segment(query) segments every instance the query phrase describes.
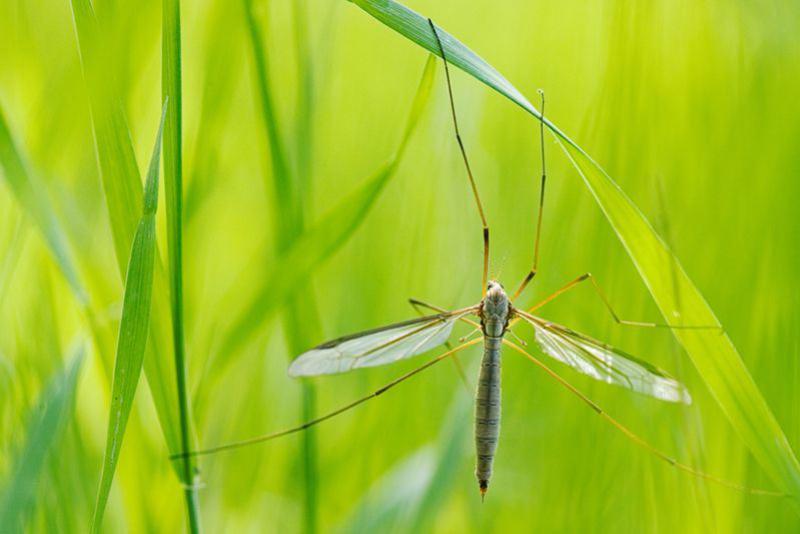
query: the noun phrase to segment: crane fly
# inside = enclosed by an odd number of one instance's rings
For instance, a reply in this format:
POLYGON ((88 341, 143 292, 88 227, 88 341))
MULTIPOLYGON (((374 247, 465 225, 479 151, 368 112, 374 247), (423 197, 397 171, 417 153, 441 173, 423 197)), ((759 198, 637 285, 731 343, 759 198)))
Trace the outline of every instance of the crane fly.
POLYGON ((451 113, 457 142, 483 229, 482 299, 472 306, 450 311, 412 299, 412 305, 428 308, 436 313, 338 338, 315 347, 298 356, 289 366, 288 373, 291 377, 306 377, 344 373, 356 369, 386 365, 422 354, 447 343, 457 322, 467 323, 482 336, 472 339, 462 338, 460 344, 397 378, 370 394, 322 416, 286 430, 202 450, 172 455, 173 459, 188 456, 199 456, 263 442, 301 431, 332 418, 382 394, 402 382, 469 347, 483 341, 483 351, 475 397, 474 435, 476 454, 475 474, 482 500, 488 489, 499 439, 501 410, 501 350, 506 347, 520 354, 535 364, 632 441, 678 469, 728 487, 756 494, 780 496, 784 494, 767 490, 749 488, 711 475, 679 462, 648 443, 604 411, 592 400, 524 348, 525 342, 514 343, 505 334, 516 336, 511 329, 520 322, 532 328, 535 341, 543 354, 589 377, 667 402, 691 404, 691 396, 685 387, 666 372, 645 361, 579 332, 535 315, 535 311, 585 281, 589 282, 616 323, 630 326, 678 329, 720 329, 716 326, 694 326, 622 320, 617 314, 597 282, 589 273, 579 276, 528 309, 517 308, 513 303, 537 275, 546 179, 544 136, 544 95, 541 91, 540 141, 542 168, 532 267, 511 297, 500 282, 488 279, 489 265, 489 228, 459 129, 447 59, 437 28, 429 18, 430 27, 443 61, 451 113))

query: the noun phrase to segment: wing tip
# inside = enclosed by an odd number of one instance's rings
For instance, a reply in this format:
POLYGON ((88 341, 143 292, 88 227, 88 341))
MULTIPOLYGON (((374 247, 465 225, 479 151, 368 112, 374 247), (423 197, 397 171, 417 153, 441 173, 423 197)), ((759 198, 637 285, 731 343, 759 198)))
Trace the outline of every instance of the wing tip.
POLYGON ((308 376, 310 376, 304 369, 302 358, 302 355, 296 358, 292 361, 287 369, 287 375, 292 378, 298 378, 308 376))

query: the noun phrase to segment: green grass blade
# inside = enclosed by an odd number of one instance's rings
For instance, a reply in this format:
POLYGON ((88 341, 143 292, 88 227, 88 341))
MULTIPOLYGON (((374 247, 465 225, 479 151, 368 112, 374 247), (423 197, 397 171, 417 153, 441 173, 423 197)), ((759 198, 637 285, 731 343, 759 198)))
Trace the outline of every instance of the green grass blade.
MULTIPOLYGON (((296 156, 294 168, 288 165, 289 159, 283 143, 284 137, 273 101, 273 91, 264 36, 253 11, 253 2, 249 0, 245 2, 245 16, 256 72, 255 81, 261 112, 261 122, 268 145, 272 170, 271 182, 272 186, 272 207, 275 250, 278 256, 282 255, 304 231, 308 204, 302 201, 300 193, 309 194, 311 159, 313 139, 312 128, 313 99, 311 81, 312 68, 305 23, 304 6, 299 2, 293 2, 292 17, 294 24, 298 66, 298 98, 295 123, 296 136, 290 138, 294 143, 292 147, 296 156)), ((315 296, 309 285, 302 283, 295 287, 295 294, 286 304, 283 323, 289 355, 303 350, 311 340, 318 339, 322 331, 315 296)), ((311 534, 317 531, 318 474, 316 432, 311 429, 302 435, 298 455, 302 466, 303 490, 303 532, 311 534)), ((302 404, 299 417, 304 421, 314 418, 314 387, 306 380, 302 385, 302 404)))
MULTIPOLYGON (((715 399, 762 467, 782 490, 800 501, 800 465, 782 430, 729 338, 710 331, 696 330, 676 331, 676 337, 686 350, 715 399)), ((545 119, 544 123, 562 142, 573 163, 626 249, 662 313, 671 322, 676 315, 686 324, 718 324, 713 312, 673 255, 637 208, 603 169, 582 149, 551 122, 545 119), (677 283, 678 291, 673 291, 673 283, 677 283)), ((531 114, 541 120, 541 114, 508 80, 463 44, 436 25, 449 61, 477 79, 510 99, 531 114)), ((392 0, 350 0, 384 24, 428 50, 438 54, 435 38, 426 18, 392 0)))
MULTIPOLYGON (((383 189, 396 171, 397 163, 391 162, 383 167, 361 187, 295 240, 290 249, 272 264, 268 273, 261 278, 264 282, 248 296, 248 306, 235 319, 220 348, 220 362, 229 360, 272 315, 296 291, 299 284, 304 284, 315 269, 343 245, 362 223, 383 189)), ((263 264, 262 260, 248 267, 248 271, 258 270, 263 264)), ((253 280, 251 276, 243 275, 242 279, 253 280)))
MULTIPOLYGON (((310 345, 316 343, 322 335, 322 330, 316 297, 311 287, 307 283, 300 287, 289 301, 284 313, 284 327, 288 350, 287 356, 291 359, 310 345)), ((302 466, 303 488, 303 531, 310 534, 318 531, 318 450, 315 428, 310 428, 301 435, 301 446, 298 452, 302 466)), ((315 390, 311 381, 302 381, 300 420, 307 421, 315 418, 315 390)))
POLYGON ((372 485, 366 487, 361 500, 356 502, 347 519, 332 532, 344 534, 379 532, 397 532, 406 531, 409 516, 415 511, 421 495, 425 495, 431 484, 431 479, 436 468, 437 455, 433 444, 427 444, 401 460, 372 485), (402 531, 398 525, 403 525, 402 531))
POLYGON ((89 0, 72 0, 71 4, 86 85, 89 93, 98 163, 108 206, 117 261, 121 272, 124 273, 133 236, 142 208, 141 182, 128 128, 120 103, 111 91, 112 84, 107 83, 111 61, 102 54, 107 50, 100 38, 100 29, 89 0))
MULTIPOLYGON (((28 169, 24 158, 15 141, 0 108, 0 165, 5 170, 5 175, 16 200, 26 215, 32 219, 36 227, 41 233, 47 246, 71 289, 72 293, 84 315, 98 350, 111 346, 107 341, 111 341, 110 330, 101 327, 96 312, 93 306, 91 290, 86 291, 84 281, 91 283, 91 278, 81 278, 78 273, 70 245, 70 236, 63 229, 63 220, 59 219, 50 200, 36 174, 28 169)), ((5 270, 0 270, 0 294, 4 289, 4 283, 7 279, 5 270)), ((102 362, 111 361, 103 357, 102 362)), ((110 376, 110 366, 108 370, 110 376)))
MULTIPOLYGON (((504 77, 495 69, 454 37, 437 25, 437 31, 448 59, 450 63, 457 66, 474 77, 496 90, 538 117, 539 113, 529 101, 504 77)), ((434 54, 441 55, 437 43, 426 18, 402 5, 392 0, 347 0, 353 3, 384 24, 434 54)))
POLYGON ((295 41, 295 51, 297 58, 297 68, 299 81, 297 90, 298 102, 296 125, 296 137, 294 149, 297 153, 297 182, 298 202, 302 204, 302 199, 307 198, 310 186, 312 155, 314 151, 314 114, 316 109, 314 84, 315 82, 308 24, 308 0, 292 0, 292 16, 295 41))
POLYGON ((399 531, 404 532, 425 532, 433 530, 431 526, 441 509, 441 504, 452 491, 469 450, 469 435, 472 399, 458 389, 456 396, 444 419, 445 423, 436 441, 425 446, 408 456, 365 491, 364 496, 353 508, 344 524, 335 530, 342 533, 399 531))
MULTIPOLYGON (((406 527, 409 532, 423 532, 433 530, 436 518, 447 496, 453 492, 464 464, 464 459, 473 452, 470 447, 474 410, 474 399, 459 388, 445 416, 443 425, 437 440, 435 468, 431 474, 429 481, 416 503, 414 513, 410 515, 410 524, 406 527)), ((471 488, 477 495, 477 487, 471 488)))
MULTIPOLYGON (((112 62, 101 53, 107 48, 101 40, 96 18, 88 0, 72 0, 71 4, 83 71, 89 96, 97 157, 120 275, 124 278, 134 234, 142 211, 142 183, 134 155, 130 134, 122 108, 106 79, 113 73, 112 62)), ((144 364, 145 372, 159 419, 169 450, 176 453, 180 448, 177 397, 174 378, 174 364, 170 356, 170 321, 167 298, 169 288, 157 255, 153 286, 153 299, 150 324, 151 332, 144 364)))
MULTIPOLYGON (((361 225, 383 189, 395 173, 404 153, 409 138, 419 121, 430 95, 435 72, 435 62, 431 56, 427 62, 410 111, 405 132, 395 155, 362 186, 296 239, 289 250, 273 264, 266 275, 255 276, 243 275, 245 280, 263 280, 263 284, 253 289, 248 296, 248 303, 242 312, 235 319, 221 345, 218 363, 226 364, 234 354, 295 291, 299 285, 305 283, 313 271, 344 244, 361 225)), ((255 273, 263 269, 263 262, 256 262, 247 269, 255 273)))
MULTIPOLYGON (((310 161, 312 146, 311 118, 313 102, 311 90, 311 69, 303 9, 297 1, 292 3, 299 77, 296 129, 297 135, 292 138, 296 165, 291 168, 273 97, 274 87, 271 80, 261 27, 256 19, 252 0, 247 0, 244 6, 255 70, 256 94, 261 112, 261 123, 267 142, 266 152, 270 154, 271 180, 266 180, 271 186, 271 211, 273 218, 275 256, 280 257, 305 230, 306 209, 310 182, 310 161)), ((301 281, 293 298, 287 302, 283 323, 290 355, 301 351, 308 346, 308 339, 317 339, 321 331, 314 293, 301 281)), ((302 511, 304 532, 311 534, 317 531, 317 458, 315 432, 311 430, 302 434, 302 444, 298 451, 302 468, 304 498, 302 511)), ((311 383, 305 382, 302 387, 302 420, 313 419, 314 392, 311 383)))
MULTIPOLYGON (((542 117, 540 113, 517 88, 493 67, 453 36, 436 24, 437 31, 449 63, 456 66, 509 99, 537 118, 543 121, 550 130, 563 140, 583 153, 581 148, 548 119, 542 117)), ((348 0, 356 5, 385 25, 438 56, 440 56, 438 45, 427 18, 392 0, 348 0)))
MULTIPOLYGON (((188 395, 184 332, 182 240, 183 236, 183 214, 182 111, 180 0, 163 0, 162 5, 162 97, 172 103, 167 112, 167 121, 165 129, 164 162, 166 201, 172 331, 181 449, 185 451, 191 450, 192 440, 191 416, 188 395)), ((189 531, 195 533, 200 531, 197 491, 193 482, 193 459, 187 456, 182 462, 182 476, 188 515, 189 531)))
POLYGON ((43 187, 27 169, 22 156, 18 149, 8 125, 2 108, 0 106, 0 166, 7 182, 17 201, 40 229, 60 269, 73 290, 80 304, 85 305, 88 299, 69 250, 67 239, 58 223, 53 207, 44 191, 43 187))
POLYGON ((115 471, 141 371, 149 326, 151 305, 153 270, 156 245, 155 220, 158 198, 158 178, 162 135, 167 107, 165 103, 146 180, 144 209, 134 237, 126 278, 122 312, 118 335, 106 445, 101 478, 91 528, 92 532, 99 531, 115 471))
POLYGON ((48 386, 41 394, 29 426, 26 441, 13 467, 12 474, 0 500, 0 530, 12 532, 24 532, 23 523, 36 500, 39 481, 51 449, 57 445, 63 428, 72 411, 74 395, 83 357, 83 348, 79 347, 67 368, 52 379, 48 386))
POLYGON ((255 76, 262 121, 270 148, 270 159, 272 167, 272 180, 265 185, 274 192, 274 204, 279 209, 273 210, 274 226, 276 230, 277 243, 279 250, 284 251, 294 237, 297 225, 295 217, 296 193, 291 180, 289 164, 281 134, 279 122, 275 108, 270 81, 268 58, 264 51, 265 46, 263 36, 255 14, 252 0, 244 0, 244 8, 255 66, 255 76))
MULTIPOLYGON (((717 402, 765 471, 780 488, 797 500, 800 495, 800 466, 782 430, 729 337, 714 330, 673 330, 674 335, 685 349, 717 402)), ((641 212, 609 176, 596 164, 572 146, 560 144, 598 203, 626 249, 664 317, 673 323, 708 325, 720 325, 712 310, 675 257, 641 212)))

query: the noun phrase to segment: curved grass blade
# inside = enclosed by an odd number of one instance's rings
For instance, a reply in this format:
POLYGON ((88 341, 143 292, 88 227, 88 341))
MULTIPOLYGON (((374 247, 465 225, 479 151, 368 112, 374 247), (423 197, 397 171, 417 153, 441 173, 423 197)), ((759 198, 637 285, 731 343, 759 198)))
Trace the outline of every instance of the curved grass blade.
MULTIPOLYGON (((711 330, 672 330, 674 335, 687 352, 715 399, 762 467, 781 489, 792 496, 795 506, 800 509, 800 466, 786 437, 729 337, 725 334, 711 330)), ((561 146, 600 206, 628 253, 664 317, 685 324, 721 325, 710 307, 676 258, 640 211, 602 169, 574 148, 560 142, 561 146)))
POLYGON ((109 73, 113 73, 111 58, 106 57, 105 53, 109 48, 102 42, 100 28, 89 0, 72 0, 71 4, 81 60, 92 112, 93 129, 98 163, 109 210, 113 239, 120 271, 124 273, 131 244, 142 205, 141 183, 126 119, 116 95, 112 93, 114 84, 108 83, 109 73))
MULTIPOLYGON (((292 2, 292 16, 295 32, 299 81, 295 128, 298 134, 289 138, 294 142, 295 166, 289 165, 279 119, 273 101, 273 87, 269 71, 270 66, 261 28, 257 20, 252 0, 246 0, 244 8, 256 74, 255 79, 261 114, 261 124, 266 138, 272 173, 268 185, 272 185, 271 206, 273 222, 275 256, 280 257, 293 242, 305 229, 306 214, 308 203, 303 200, 309 197, 310 163, 313 140, 311 125, 313 102, 311 87, 311 64, 305 31, 305 12, 299 1, 292 2)), ((311 340, 319 339, 321 328, 315 295, 307 283, 297 288, 293 297, 287 301, 283 323, 290 356, 302 352, 311 340)), ((317 451, 314 428, 302 434, 299 455, 302 464, 303 492, 303 531, 307 533, 318 532, 317 451)), ((314 419, 314 392, 312 384, 306 381, 302 385, 302 420, 314 419)))
POLYGON ((274 196, 273 223, 275 228, 277 248, 281 253, 285 250, 295 236, 297 228, 296 209, 297 204, 296 189, 291 179, 290 168, 275 107, 272 88, 270 81, 268 57, 264 52, 264 38, 254 12, 253 0, 244 0, 244 10, 255 66, 255 78, 262 124, 268 141, 270 158, 272 169, 272 179, 265 184, 267 188, 272 190, 274 196))
POLYGON ((28 531, 23 526, 36 500, 39 481, 50 450, 57 444, 63 428, 72 411, 75 390, 83 357, 83 347, 79 346, 68 367, 62 372, 53 378, 47 387, 41 394, 33 413, 38 415, 32 416, 26 441, 13 467, 13 473, 0 498, 0 530, 12 532, 28 531))
POLYGON ((126 427, 132 406, 141 371, 149 326, 151 305, 153 270, 156 244, 155 217, 158 200, 158 178, 162 135, 167 108, 165 103, 149 167, 145 189, 144 208, 140 221, 135 233, 126 278, 122 312, 118 337, 105 453, 100 483, 91 528, 92 532, 99 531, 121 448, 126 427))
POLYGON ((0 165, 6 180, 18 202, 39 227, 58 265, 81 305, 87 304, 88 298, 79 278, 78 273, 69 250, 66 237, 58 223, 53 207, 45 193, 43 187, 27 169, 22 157, 16 146, 5 117, 2 107, 0 107, 0 165))
POLYGON ((429 443, 418 449, 404 458, 395 465, 378 480, 366 489, 360 501, 356 503, 347 520, 332 532, 340 534, 356 534, 376 532, 400 532, 398 525, 406 526, 409 517, 416 507, 421 495, 427 494, 436 468, 437 455, 434 446, 429 443))
POLYGON ((248 268, 248 272, 253 272, 253 276, 244 275, 239 278, 250 280, 264 280, 263 284, 248 293, 249 303, 235 319, 221 345, 217 365, 226 365, 233 355, 294 292, 298 286, 305 282, 313 271, 344 244, 360 226, 383 189, 396 172, 410 138, 415 129, 429 99, 435 72, 435 60, 431 56, 427 62, 398 148, 388 163, 380 169, 362 186, 296 239, 286 253, 274 263, 269 273, 263 276, 263 262, 254 262, 248 268))
MULTIPOLYGON (((275 262, 269 272, 259 278, 265 282, 249 295, 249 303, 243 312, 239 313, 223 341, 219 352, 222 359, 218 363, 225 364, 296 290, 298 285, 305 282, 313 271, 344 244, 353 234, 363 221, 384 187, 396 171, 397 165, 394 160, 381 168, 370 180, 314 225, 298 237, 286 253, 275 262)), ((240 278, 248 280, 259 279, 244 275, 240 278)), ((250 266, 250 271, 256 266, 250 266)))
MULTIPOLYGON (((673 333, 686 350, 715 399, 761 466, 781 489, 792 496, 796 509, 800 511, 800 465, 782 430, 730 339, 712 330, 677 330, 673 333)), ((719 325, 716 317, 675 257, 639 210, 604 170, 578 145, 549 120, 543 119, 544 124, 559 140, 630 256, 664 317, 670 322, 677 316, 685 324, 719 325)), ((458 40, 437 27, 448 61, 509 99, 541 121, 541 114, 507 79, 458 40)), ((425 17, 392 0, 350 0, 382 23, 414 42, 438 55, 435 38, 425 17)))
POLYGON ((468 451, 468 435, 471 398, 459 390, 444 419, 446 423, 435 442, 427 444, 404 459, 367 490, 361 501, 354 506, 347 520, 336 532, 348 533, 391 532, 429 532, 444 499, 451 491, 463 465, 462 461, 468 451))

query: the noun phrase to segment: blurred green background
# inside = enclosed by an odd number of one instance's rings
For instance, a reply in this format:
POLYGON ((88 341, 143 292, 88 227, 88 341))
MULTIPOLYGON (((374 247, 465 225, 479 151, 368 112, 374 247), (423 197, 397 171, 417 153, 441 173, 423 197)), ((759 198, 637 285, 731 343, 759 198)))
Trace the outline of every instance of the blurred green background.
MULTIPOLYGON (((533 102, 537 87, 548 93, 546 114, 606 168, 666 239, 720 318, 793 446, 800 442, 800 318, 798 182, 800 171, 800 5, 784 1, 448 2, 413 0, 406 5, 432 18, 507 76, 533 102)), ((481 250, 480 227, 451 128, 441 64, 437 65, 433 95, 395 175, 361 225, 329 260, 316 265, 296 307, 284 306, 219 362, 221 340, 264 280, 247 267, 255 257, 277 257, 275 215, 283 201, 273 194, 270 153, 260 109, 246 4, 209 0, 182 3, 184 119, 184 254, 186 340, 195 432, 199 446, 210 446, 291 426, 302 421, 304 394, 284 370, 294 353, 342 334, 416 316, 406 300, 412 296, 454 309, 480 299, 481 250)), ((797 532, 800 518, 786 501, 734 492, 678 472, 631 443, 528 362, 509 352, 504 361, 502 434, 491 488, 482 507, 473 474, 472 397, 447 361, 370 403, 317 428, 311 472, 301 435, 199 460, 201 519, 206 532, 399 531, 797 532)), ((4 0, 0 4, 0 102, 11 133, 66 237, 108 343, 92 342, 86 318, 36 226, 4 182, 0 189, 0 481, 10 480, 40 393, 66 363, 76 341, 88 346, 73 411, 48 457, 26 528, 30 531, 83 532, 90 523, 102 465, 114 349, 123 294, 95 154, 89 103, 69 1, 4 0)), ((427 56, 424 52, 343 0, 253 2, 251 19, 262 34, 279 128, 295 176, 307 225, 313 225, 389 160, 398 143, 427 56)), ((543 309, 541 314, 612 343, 674 373, 691 389, 694 405, 670 406, 558 369, 566 378, 659 448, 704 471, 752 486, 772 488, 669 333, 619 328, 587 285, 543 309)), ((530 266, 538 189, 538 123, 474 79, 452 70, 463 135, 492 229, 492 275, 514 288, 530 266)), ((594 273, 620 314, 627 319, 658 320, 658 314, 627 256, 592 198, 558 148, 548 139, 548 184, 539 277, 523 299, 530 303, 585 271, 594 273)), ((185 504, 143 376, 125 439, 104 523, 107 532, 173 532, 185 526, 185 504)), ((161 3, 95 0, 98 18, 108 31, 108 89, 122 101, 140 170, 147 164, 161 106, 161 3)), ((317 411, 326 412, 371 391, 423 361, 421 357, 397 365, 312 380, 317 411)), ((480 349, 461 356, 473 386, 480 349)), ((164 205, 159 206, 159 249, 166 260, 164 205)))

